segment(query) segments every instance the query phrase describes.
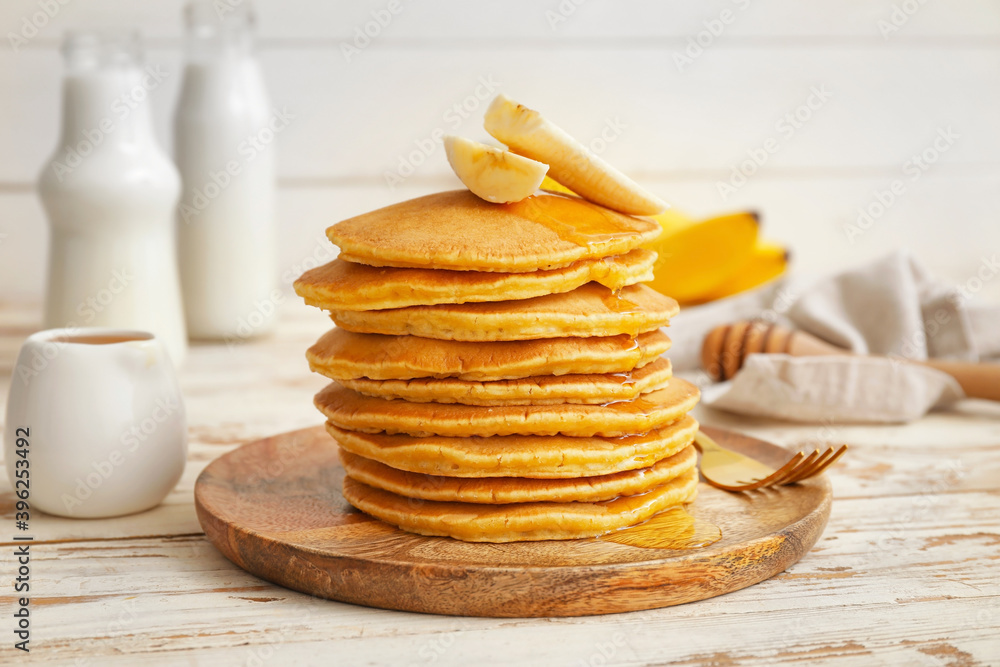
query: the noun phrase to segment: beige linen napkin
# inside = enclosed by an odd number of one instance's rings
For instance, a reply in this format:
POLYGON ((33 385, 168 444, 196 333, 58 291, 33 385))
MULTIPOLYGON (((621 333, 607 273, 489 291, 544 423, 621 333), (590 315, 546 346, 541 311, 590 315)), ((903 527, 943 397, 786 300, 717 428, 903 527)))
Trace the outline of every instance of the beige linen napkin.
POLYGON ((898 251, 864 266, 812 282, 788 279, 766 288, 701 306, 686 308, 672 321, 668 332, 674 342, 670 355, 675 368, 680 372, 699 369, 701 343, 706 333, 716 326, 742 319, 758 318, 808 332, 835 345, 857 352, 888 357, 790 357, 786 355, 752 355, 732 381, 703 387, 703 403, 739 413, 798 421, 883 422, 910 421, 964 396, 952 377, 934 370, 903 363, 901 359, 944 357, 974 361, 1000 355, 1000 307, 973 304, 974 288, 1000 274, 1000 264, 994 256, 984 258, 977 272, 966 283, 951 286, 934 279, 927 270, 906 251, 898 251))

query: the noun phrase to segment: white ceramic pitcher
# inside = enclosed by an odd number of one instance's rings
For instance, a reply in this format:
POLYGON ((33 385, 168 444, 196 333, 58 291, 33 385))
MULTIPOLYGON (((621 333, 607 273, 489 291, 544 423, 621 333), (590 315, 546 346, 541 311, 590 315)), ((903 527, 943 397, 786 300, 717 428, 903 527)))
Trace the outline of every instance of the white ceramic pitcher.
POLYGON ((187 448, 185 409, 170 358, 163 343, 148 332, 113 329, 51 329, 30 336, 21 349, 14 371, 7 408, 4 438, 4 458, 10 480, 19 499, 26 499, 31 509, 67 517, 96 518, 136 513, 158 505, 175 486, 185 467, 187 448))

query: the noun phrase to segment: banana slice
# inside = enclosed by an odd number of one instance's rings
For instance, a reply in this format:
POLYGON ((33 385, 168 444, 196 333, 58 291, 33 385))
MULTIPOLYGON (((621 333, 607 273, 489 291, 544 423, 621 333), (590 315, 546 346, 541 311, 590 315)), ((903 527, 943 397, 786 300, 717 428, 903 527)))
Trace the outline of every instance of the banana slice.
POLYGON ((637 215, 655 215, 667 210, 667 204, 647 191, 593 153, 589 149, 535 111, 518 104, 501 94, 494 99, 485 114, 484 127, 493 136, 515 153, 550 165, 549 176, 584 198, 622 213, 637 215))
POLYGON ((548 171, 548 165, 513 153, 464 138, 448 135, 443 141, 448 161, 459 178, 474 194, 487 201, 495 203, 507 203, 520 201, 535 193, 548 171))

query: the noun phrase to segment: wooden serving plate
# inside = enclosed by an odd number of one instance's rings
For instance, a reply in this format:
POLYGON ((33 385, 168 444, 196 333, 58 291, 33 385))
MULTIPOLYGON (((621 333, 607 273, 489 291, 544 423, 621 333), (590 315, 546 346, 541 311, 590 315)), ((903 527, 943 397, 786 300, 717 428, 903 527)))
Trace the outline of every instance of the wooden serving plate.
MULTIPOLYGON (((371 607, 455 615, 513 617, 593 615, 656 608, 705 599, 750 586, 786 569, 810 550, 824 529, 830 512, 831 488, 825 475, 778 489, 732 494, 701 483, 697 500, 687 508, 692 515, 722 527, 722 539, 708 547, 688 550, 648 549, 592 539, 500 544, 473 543, 407 533, 352 509, 340 495, 343 472, 334 442, 321 426, 282 434, 247 444, 213 461, 199 476, 194 492, 198 517, 210 541, 233 563, 263 579, 312 595, 371 607)), ((786 461, 790 453, 775 445, 721 429, 703 428, 720 443, 776 467, 786 461)))

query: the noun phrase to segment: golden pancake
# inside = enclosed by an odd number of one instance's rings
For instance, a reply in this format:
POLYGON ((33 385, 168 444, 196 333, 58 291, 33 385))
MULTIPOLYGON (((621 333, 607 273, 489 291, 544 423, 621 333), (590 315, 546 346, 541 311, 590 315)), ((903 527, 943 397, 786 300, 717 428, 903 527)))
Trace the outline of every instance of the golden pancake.
POLYGON ((440 379, 426 378, 407 380, 375 380, 364 378, 338 381, 344 386, 365 395, 389 399, 398 398, 413 402, 455 403, 484 406, 525 405, 537 405, 561 403, 598 404, 631 400, 643 394, 665 388, 672 375, 671 363, 662 357, 640 369, 625 373, 542 376, 488 382, 468 381, 451 378, 440 379))
POLYGON ((555 436, 440 437, 435 436, 419 438, 406 435, 369 434, 343 430, 327 422, 326 428, 342 449, 397 469, 433 475, 480 478, 485 477, 517 477, 547 479, 596 476, 647 467, 659 460, 671 456, 689 445, 698 431, 698 423, 689 415, 672 424, 640 435, 614 438, 555 436))
POLYGON ((397 470, 378 462, 364 458, 341 449, 341 457, 345 471, 352 478, 370 486, 410 498, 447 502, 465 502, 481 504, 500 504, 530 502, 596 502, 644 493, 673 479, 695 468, 698 459, 694 447, 689 445, 674 455, 658 461, 650 467, 593 477, 549 479, 511 477, 478 479, 436 476, 397 470))
POLYGON ((603 502, 532 502, 495 505, 417 500, 372 487, 349 477, 344 477, 343 496, 354 507, 387 523, 417 534, 448 537, 473 542, 502 542, 571 539, 597 536, 642 522, 666 508, 691 501, 697 494, 698 474, 695 468, 642 495, 626 496, 603 502))
POLYGON ((542 338, 634 335, 664 326, 679 310, 676 302, 644 285, 630 285, 616 293, 599 284, 590 282, 569 292, 511 301, 424 306, 372 311, 333 310, 330 315, 337 325, 349 331, 390 335, 413 335, 430 338, 473 341, 526 340, 542 338))
POLYGON ((491 407, 436 403, 420 403, 363 396, 334 382, 317 394, 314 403, 330 422, 342 429, 373 433, 404 433, 416 436, 439 435, 456 437, 506 435, 566 435, 587 437, 596 435, 610 437, 644 433, 678 420, 694 407, 700 393, 696 386, 679 378, 672 378, 666 387, 633 400, 601 405, 568 404, 491 407))
POLYGON ((581 260, 564 268, 526 273, 506 273, 407 268, 380 268, 336 259, 325 265, 306 272, 294 284, 296 293, 309 305, 328 310, 377 310, 421 305, 514 300, 570 291, 590 281, 595 281, 611 289, 618 289, 631 284, 652 280, 656 253, 641 248, 621 256, 581 260))
POLYGON ((634 339, 624 334, 612 337, 538 339, 527 341, 501 341, 485 343, 431 339, 412 336, 389 336, 355 333, 335 328, 322 336, 306 353, 311 370, 336 380, 366 377, 375 380, 452 377, 472 381, 491 381, 535 376, 592 373, 622 373, 648 364, 665 352, 670 346, 670 339, 659 330, 643 333, 634 339))
POLYGON ((526 272, 564 267, 582 259, 624 254, 659 236, 662 228, 653 220, 625 215, 572 196, 543 192, 513 204, 492 204, 481 199, 466 189, 434 194, 396 204, 340 222, 327 230, 327 237, 341 248, 341 259, 376 266, 447 269, 465 271, 526 272))

